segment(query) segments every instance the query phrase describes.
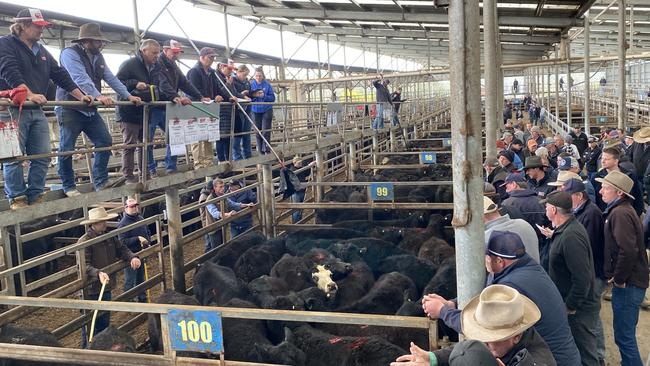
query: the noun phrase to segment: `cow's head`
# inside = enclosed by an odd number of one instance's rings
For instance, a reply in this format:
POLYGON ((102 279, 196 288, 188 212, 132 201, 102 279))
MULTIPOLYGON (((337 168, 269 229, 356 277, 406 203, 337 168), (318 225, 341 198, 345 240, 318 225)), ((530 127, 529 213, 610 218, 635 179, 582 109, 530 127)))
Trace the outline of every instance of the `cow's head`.
POLYGON ((319 289, 325 293, 328 298, 335 296, 338 290, 338 286, 332 279, 332 272, 323 265, 316 265, 312 273, 312 279, 319 289))

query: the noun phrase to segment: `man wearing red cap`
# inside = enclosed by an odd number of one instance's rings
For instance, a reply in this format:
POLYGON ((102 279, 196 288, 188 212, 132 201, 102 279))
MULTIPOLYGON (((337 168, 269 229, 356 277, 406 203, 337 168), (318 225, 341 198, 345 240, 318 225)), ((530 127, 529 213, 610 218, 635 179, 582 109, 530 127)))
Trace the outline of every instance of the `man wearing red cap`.
MULTIPOLYGON (((0 119, 7 121, 19 116, 20 147, 25 155, 51 153, 48 122, 40 106, 47 102, 46 93, 50 79, 58 86, 70 93, 76 99, 91 103, 92 98, 84 95, 71 78, 67 71, 59 66, 50 53, 39 42, 44 28, 50 24, 45 20, 39 9, 23 9, 18 14, 10 28, 11 34, 0 38, 0 90, 23 88, 27 90, 27 100, 36 103, 38 106, 26 106, 20 113, 18 108, 11 107, 6 111, 0 112, 0 119)), ((16 209, 42 201, 48 166, 50 158, 31 159, 27 180, 24 179, 22 162, 16 161, 4 164, 5 193, 10 202, 11 209, 16 209)))

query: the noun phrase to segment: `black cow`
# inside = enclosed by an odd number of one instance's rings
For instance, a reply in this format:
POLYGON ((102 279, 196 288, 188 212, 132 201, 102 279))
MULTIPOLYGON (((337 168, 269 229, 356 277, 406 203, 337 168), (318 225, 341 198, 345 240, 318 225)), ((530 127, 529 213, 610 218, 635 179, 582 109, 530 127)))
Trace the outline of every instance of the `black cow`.
MULTIPOLYGON (((148 332, 150 347, 153 352, 161 352, 163 349, 161 325, 160 315, 156 314, 148 314, 148 332)), ((187 295, 181 294, 173 290, 168 289, 159 296, 155 301, 155 303, 164 304, 189 305, 199 306, 200 304, 195 298, 187 295)))
POLYGON ((456 298, 457 294, 456 290, 456 265, 455 258, 451 257, 444 261, 434 276, 424 289, 423 294, 437 294, 447 299, 451 299, 456 298))
POLYGON ((135 353, 136 351, 136 342, 127 332, 120 330, 111 325, 110 326, 94 336, 92 341, 90 344, 89 349, 94 350, 98 350, 122 352, 135 353))
POLYGON ((221 306, 231 299, 245 297, 244 286, 241 281, 229 267, 221 266, 209 261, 198 266, 193 277, 194 290, 194 294, 197 299, 203 306, 211 304, 221 306))
POLYGON ((409 299, 413 299, 417 298, 417 288, 410 278, 398 272, 392 272, 383 275, 378 279, 370 291, 364 296, 353 304, 339 308, 338 311, 347 312, 394 315, 402 305, 405 298, 409 299))
MULTIPOLYGON (((58 340, 53 334, 46 330, 38 328, 30 328, 22 326, 17 326, 12 324, 8 324, 0 327, 0 343, 20 344, 29 345, 55 347, 63 347, 58 340)), ((10 359, 0 358, 0 366, 32 366, 43 365, 43 363, 34 361, 35 362, 27 361, 23 359, 10 359)), ((64 364, 56 364, 48 363, 48 365, 66 365, 64 364)))
POLYGON ((388 257, 381 261, 379 267, 379 271, 382 273, 398 272, 407 276, 412 279, 416 286, 418 291, 422 291, 436 273, 437 269, 430 261, 420 259, 410 254, 402 254, 388 257))
POLYGON ((249 249, 262 244, 266 241, 266 237, 259 231, 252 231, 238 237, 230 241, 225 247, 221 248, 213 259, 214 263, 231 268, 233 268, 240 256, 249 249))

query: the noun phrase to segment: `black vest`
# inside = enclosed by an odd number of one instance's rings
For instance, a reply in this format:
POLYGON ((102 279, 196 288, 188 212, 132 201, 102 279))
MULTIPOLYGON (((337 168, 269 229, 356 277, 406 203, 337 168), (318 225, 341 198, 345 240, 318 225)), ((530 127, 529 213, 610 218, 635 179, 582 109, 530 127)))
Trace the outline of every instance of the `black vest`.
MULTIPOLYGON (((68 48, 74 51, 78 54, 84 65, 87 74, 93 82, 96 89, 101 93, 101 80, 103 80, 104 72, 106 65, 103 55, 100 53, 93 64, 81 44, 75 44, 68 48)), ((79 100, 61 88, 57 88, 56 100, 77 101, 79 100)), ((91 111, 97 109, 94 107, 65 107, 67 108, 85 110, 91 111)))

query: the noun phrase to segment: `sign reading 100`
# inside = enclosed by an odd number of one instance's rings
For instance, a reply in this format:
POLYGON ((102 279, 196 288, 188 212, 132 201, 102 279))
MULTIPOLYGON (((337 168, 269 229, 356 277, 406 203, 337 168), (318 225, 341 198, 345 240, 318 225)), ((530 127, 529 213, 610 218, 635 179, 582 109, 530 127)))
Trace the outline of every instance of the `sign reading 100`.
POLYGON ((223 344, 221 314, 217 312, 203 311, 193 311, 169 310, 167 314, 167 318, 169 333, 172 349, 179 351, 186 351, 209 352, 216 353, 223 352, 223 344))

